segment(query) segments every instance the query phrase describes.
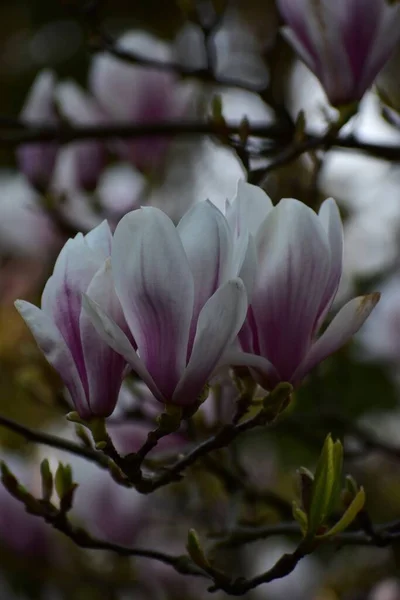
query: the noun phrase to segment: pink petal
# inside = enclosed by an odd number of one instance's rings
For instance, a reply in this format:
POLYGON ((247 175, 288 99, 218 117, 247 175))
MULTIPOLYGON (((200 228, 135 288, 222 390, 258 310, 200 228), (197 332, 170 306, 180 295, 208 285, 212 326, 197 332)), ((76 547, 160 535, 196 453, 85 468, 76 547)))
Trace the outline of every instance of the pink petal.
MULTIPOLYGON (((88 397, 91 411, 95 415, 107 417, 112 413, 115 407, 122 382, 126 361, 121 355, 113 350, 103 339, 95 328, 86 311, 82 310, 79 323, 80 333, 88 383, 88 397)), ((124 321, 120 304, 116 296, 112 277, 110 261, 108 259, 92 280, 87 291, 87 295, 100 306, 105 313, 117 323, 123 326, 124 321)))
POLYGON ((259 345, 259 352, 275 366, 282 380, 289 380, 311 346, 312 337, 319 314, 322 300, 329 276, 330 252, 325 232, 317 215, 309 208, 297 200, 284 199, 271 212, 265 221, 257 236, 259 267, 257 281, 252 299, 252 311, 255 319, 252 329, 256 331, 259 345))
POLYGON ((137 345, 140 357, 162 393, 168 398, 172 395, 186 365, 189 330, 193 310, 194 288, 193 277, 180 239, 173 223, 161 210, 151 207, 147 207, 129 213, 120 222, 115 230, 112 253, 112 267, 116 290, 127 322, 137 345))
POLYGON ((55 324, 64 339, 72 354, 86 392, 88 393, 86 372, 80 335, 79 324, 82 302, 82 292, 86 291, 90 282, 102 263, 101 258, 86 245, 82 234, 78 234, 75 238, 67 241, 56 262, 53 274, 47 282, 42 295, 42 310, 55 324))
MULTIPOLYGON (((21 120, 29 125, 42 124, 55 124, 58 120, 55 109, 54 102, 55 79, 54 72, 47 70, 42 70, 36 78, 33 84, 21 113, 21 120)), ((45 143, 22 145, 17 148, 17 157, 20 169, 32 184, 42 190, 46 189, 50 181, 54 167, 57 153, 58 145, 52 141, 45 143)))
POLYGON ((77 411, 82 418, 91 417, 91 412, 80 376, 72 354, 60 332, 49 316, 37 307, 23 300, 16 300, 15 306, 31 331, 39 347, 45 356, 48 362, 53 366, 60 376, 67 388, 77 411))
POLYGON ((222 357, 236 337, 244 321, 247 310, 247 299, 245 287, 240 279, 232 279, 219 288, 203 307, 198 320, 197 329, 192 352, 188 365, 174 393, 173 402, 180 405, 189 405, 195 403, 202 390, 207 383, 222 357))
POLYGON ((345 103, 356 100, 355 83, 344 44, 341 37, 342 30, 340 2, 329 2, 322 0, 315 3, 308 0, 279 0, 279 6, 289 27, 284 28, 284 34, 301 58, 316 75, 324 87, 330 101, 334 104, 345 103))
POLYGON ((160 391, 143 363, 137 354, 131 342, 123 331, 101 308, 97 303, 92 300, 85 294, 83 294, 83 309, 88 315, 94 327, 105 342, 116 352, 120 354, 132 367, 132 368, 148 387, 156 399, 164 403, 167 401, 160 391))
MULTIPOLYGON (((376 76, 390 57, 400 40, 400 6, 395 5, 391 6, 384 2, 380 4, 380 15, 378 20, 377 18, 378 29, 375 33, 375 39, 371 43, 368 56, 365 62, 363 72, 358 81, 358 87, 360 91, 360 95, 371 86, 376 76)), ((370 8, 371 0, 369 0, 366 12, 370 14, 373 9, 370 8)))
POLYGON ((380 293, 375 293, 356 298, 347 303, 338 313, 322 336, 314 343, 309 352, 295 373, 292 380, 295 383, 299 383, 306 374, 317 364, 344 345, 360 328, 378 302, 380 297, 380 293))

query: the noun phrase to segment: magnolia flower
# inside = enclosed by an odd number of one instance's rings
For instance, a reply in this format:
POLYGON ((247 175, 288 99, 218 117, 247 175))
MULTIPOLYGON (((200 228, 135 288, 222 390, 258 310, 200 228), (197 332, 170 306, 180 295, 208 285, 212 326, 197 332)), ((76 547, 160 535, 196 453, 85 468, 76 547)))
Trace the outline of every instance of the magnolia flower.
POLYGON ((243 263, 242 255, 233 260, 231 230, 222 213, 209 202, 196 204, 183 218, 177 228, 163 212, 153 207, 146 207, 128 214, 119 222, 114 235, 111 257, 112 274, 116 291, 133 338, 137 346, 137 352, 119 326, 113 321, 112 316, 98 306, 89 288, 84 305, 97 329, 111 347, 122 354, 160 402, 181 405, 195 404, 214 371, 224 360, 224 355, 236 337, 243 323, 247 309, 247 299, 245 287, 241 279, 235 277, 243 263))
POLYGON ((324 202, 318 214, 298 200, 284 198, 275 208, 264 191, 240 181, 237 196, 228 210, 229 218, 237 223, 238 244, 246 231, 255 236, 257 259, 257 269, 253 287, 247 284, 249 295, 249 308, 246 321, 239 335, 243 351, 257 356, 259 363, 253 361, 260 384, 269 390, 282 380, 297 385, 313 367, 345 344, 364 322, 379 299, 379 294, 372 294, 354 299, 345 305, 320 337, 316 336, 335 298, 342 271, 343 233, 339 212, 335 200, 329 199, 324 202))
POLYGON ((123 358, 102 341, 82 307, 82 293, 87 292, 121 327, 126 329, 119 304, 112 287, 106 284, 111 282, 104 274, 108 267, 107 259, 111 250, 111 233, 108 224, 104 222, 85 236, 79 233, 75 238, 67 241, 56 262, 53 274, 48 281, 42 295, 41 309, 25 301, 19 300, 15 304, 31 331, 37 343, 49 362, 59 373, 69 392, 76 410, 82 418, 110 415, 114 409, 120 389, 126 364, 123 358))
MULTIPOLYGON (((164 70, 129 64, 105 53, 96 55, 92 63, 89 75, 89 87, 100 108, 109 121, 117 122, 156 123, 181 116, 184 109, 182 90, 175 75, 164 70)), ((122 157, 128 159, 140 169, 152 168, 162 160, 170 143, 164 138, 150 137, 128 143, 122 142, 116 147, 122 157)), ((167 46, 151 36, 142 32, 130 32, 122 37, 117 44, 123 49, 134 52, 161 62, 171 59, 171 52, 167 46)))
MULTIPOLYGON (((94 189, 106 163, 106 148, 103 142, 95 141, 84 141, 70 144, 59 153, 53 183, 53 190, 62 192, 65 184, 62 179, 63 166, 58 166, 60 162, 71 162, 74 173, 73 181, 70 186, 74 185, 80 189, 94 189)), ((106 119, 104 115, 94 100, 87 95, 79 86, 72 81, 66 81, 56 86, 55 97, 58 107, 64 118, 72 124, 83 125, 103 125, 106 119)))
POLYGON ((385 0, 278 0, 278 6, 287 26, 283 28, 284 35, 302 59, 318 78, 323 86, 331 104, 337 106, 359 101, 370 86, 400 40, 400 5, 391 5, 385 0))
MULTIPOLYGON (((28 125, 44 124, 49 125, 56 123, 58 120, 55 109, 54 100, 55 80, 54 75, 51 71, 45 70, 38 75, 31 89, 21 113, 21 121, 28 125)), ((52 175, 57 153, 57 144, 52 142, 22 145, 17 149, 17 159, 19 167, 32 185, 40 190, 46 190, 48 184, 52 175)))

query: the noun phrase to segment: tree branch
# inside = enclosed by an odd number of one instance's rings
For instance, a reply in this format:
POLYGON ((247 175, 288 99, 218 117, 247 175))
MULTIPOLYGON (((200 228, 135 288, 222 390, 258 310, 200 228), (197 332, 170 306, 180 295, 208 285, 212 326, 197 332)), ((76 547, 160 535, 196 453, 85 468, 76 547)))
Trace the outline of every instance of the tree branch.
MULTIPOLYGON (((137 139, 144 137, 162 137, 212 135, 225 139, 231 136, 239 135, 242 131, 242 126, 237 123, 228 123, 224 124, 197 121, 175 122, 171 121, 165 122, 144 124, 126 123, 107 125, 70 126, 62 125, 55 126, 46 124, 32 126, 17 121, 11 126, 2 126, 1 121, 7 119, 3 116, 0 120, 0 145, 13 147, 22 144, 30 144, 55 141, 62 144, 83 140, 137 139)), ((254 123, 248 127, 248 136, 273 141, 273 145, 266 153, 281 151, 277 158, 278 164, 274 163, 274 167, 286 164, 306 152, 325 147, 353 150, 372 156, 390 161, 400 160, 400 146, 363 142, 353 135, 338 137, 307 133, 302 141, 293 144, 293 132, 289 127, 279 124, 254 123)), ((265 168, 252 173, 255 180, 258 172, 265 175, 265 168)))
MULTIPOLYGON (((288 523, 280 523, 259 528, 243 527, 235 528, 213 544, 212 548, 234 547, 238 547, 264 539, 279 535, 295 536, 297 537, 301 535, 300 527, 294 522, 288 523)), ((341 545, 355 545, 366 546, 385 547, 400 539, 400 520, 374 526, 368 531, 363 528, 359 530, 341 533, 333 537, 329 542, 341 545)))
MULTIPOLYGON (((75 141, 95 139, 99 140, 116 138, 121 139, 134 139, 144 137, 160 137, 210 135, 227 136, 240 134, 242 129, 240 123, 223 124, 206 121, 169 121, 154 123, 135 123, 129 122, 105 125, 93 125, 81 126, 40 124, 34 125, 17 121, 12 127, 2 126, 0 117, 0 145, 13 145, 47 142, 69 143, 75 141)), ((251 136, 275 140, 285 143, 291 140, 292 133, 290 129, 279 124, 267 124, 262 122, 251 126, 251 136)))
POLYGON ((147 57, 139 52, 122 48, 110 35, 97 30, 96 34, 99 39, 94 42, 90 43, 89 49, 93 52, 105 52, 126 63, 136 66, 141 66, 150 69, 172 73, 183 78, 194 78, 201 82, 231 87, 235 87, 250 92, 261 92, 265 86, 253 85, 243 82, 243 80, 236 78, 220 76, 217 78, 213 71, 213 66, 210 60, 208 66, 201 68, 196 68, 186 67, 178 61, 170 60, 158 60, 147 57))
POLYGON ((165 472, 149 481, 149 491, 153 491, 173 481, 179 480, 181 472, 193 464, 199 459, 214 451, 227 446, 241 434, 257 427, 266 425, 272 422, 277 418, 278 414, 267 408, 263 408, 255 416, 246 420, 236 425, 231 424, 223 426, 220 431, 210 438, 197 446, 185 456, 174 464, 166 469, 165 472))
POLYGON ((79 456, 96 464, 102 468, 108 470, 110 465, 110 459, 101 452, 79 445, 63 438, 42 432, 33 430, 16 422, 11 419, 0 415, 0 426, 4 427, 22 436, 28 441, 44 445, 65 451, 74 455, 79 456))

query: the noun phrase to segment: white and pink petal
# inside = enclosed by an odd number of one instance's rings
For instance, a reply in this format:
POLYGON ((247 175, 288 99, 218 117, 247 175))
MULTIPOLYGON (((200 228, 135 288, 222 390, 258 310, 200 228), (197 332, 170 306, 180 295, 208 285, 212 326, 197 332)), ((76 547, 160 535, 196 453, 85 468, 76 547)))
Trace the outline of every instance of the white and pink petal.
POLYGON ((194 288, 193 276, 181 241, 173 223, 161 210, 151 207, 146 207, 129 213, 121 220, 116 229, 114 236, 112 254, 112 265, 115 287, 127 322, 138 349, 139 355, 161 392, 167 397, 171 396, 182 374, 186 364, 190 324, 193 312, 194 288))

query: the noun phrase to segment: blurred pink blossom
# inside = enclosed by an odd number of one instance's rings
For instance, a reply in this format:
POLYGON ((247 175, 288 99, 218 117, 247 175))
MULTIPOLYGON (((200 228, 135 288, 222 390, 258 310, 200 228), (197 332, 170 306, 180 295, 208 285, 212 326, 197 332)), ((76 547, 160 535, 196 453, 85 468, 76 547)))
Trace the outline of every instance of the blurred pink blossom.
POLYGON ((400 7, 383 0, 298 0, 278 0, 278 6, 286 24, 282 32, 301 58, 320 80, 332 105, 337 106, 359 101, 367 90, 373 83, 377 75, 389 58, 400 38, 400 7))
MULTIPOLYGON (((155 123, 181 117, 185 111, 186 95, 176 76, 171 72, 139 65, 129 64, 106 53, 97 55, 93 60, 89 75, 89 87, 100 108, 104 113, 109 122, 131 122, 135 124, 155 123)), ((129 160, 139 168, 145 170, 152 169, 160 165, 170 144, 169 138, 143 138, 130 142, 120 142, 117 146, 118 151, 122 157, 129 160)), ((125 34, 118 42, 118 47, 128 51, 133 51, 144 57, 164 62, 173 57, 170 48, 160 41, 146 33, 137 31, 125 34)))
MULTIPOLYGON (((50 528, 43 520, 26 512, 24 505, 10 494, 2 484, 0 484, 0 537, 1 543, 16 553, 21 555, 21 560, 27 559, 29 556, 44 557, 49 549, 49 538, 50 528)), ((11 471, 18 479, 21 484, 25 486, 33 494, 39 493, 38 481, 34 481, 32 474, 32 465, 15 455, 7 454, 2 449, 2 457, 11 471)), ((36 464, 34 468, 39 468, 36 464)))
MULTIPOLYGON (((32 126, 39 125, 49 125, 58 123, 58 119, 55 108, 54 96, 55 88, 55 77, 52 71, 44 70, 39 73, 33 84, 26 100, 20 116, 22 123, 32 126)), ((17 160, 20 169, 34 187, 41 191, 46 190, 52 175, 57 153, 58 146, 55 142, 40 143, 28 144, 19 146, 17 150, 17 160)))

